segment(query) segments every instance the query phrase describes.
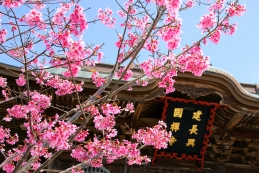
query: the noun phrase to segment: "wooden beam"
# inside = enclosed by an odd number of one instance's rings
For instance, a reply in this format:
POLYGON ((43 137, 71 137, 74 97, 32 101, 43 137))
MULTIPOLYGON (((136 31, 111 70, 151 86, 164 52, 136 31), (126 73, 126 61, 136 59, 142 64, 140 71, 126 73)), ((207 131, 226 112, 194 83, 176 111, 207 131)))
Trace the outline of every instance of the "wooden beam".
POLYGON ((224 128, 224 131, 228 131, 233 129, 243 118, 244 117, 244 113, 240 112, 239 112, 235 114, 227 123, 224 128))
MULTIPOLYGON (((240 170, 244 169, 257 170, 259 169, 259 166, 252 166, 244 164, 227 163, 226 163, 221 163, 221 165, 227 167, 237 169, 242 169, 240 170)), ((207 166, 211 165, 218 166, 219 164, 218 162, 208 161, 204 161, 204 165, 207 166)))
POLYGON ((131 124, 131 128, 135 129, 137 124, 137 121, 139 117, 143 107, 144 103, 143 102, 139 102, 141 103, 138 103, 137 108, 136 107, 133 117, 132 115, 131 124))
MULTIPOLYGON (((42 171, 47 172, 56 172, 56 173, 64 171, 65 170, 61 170, 51 169, 42 169, 42 171)), ((28 170, 33 172, 35 170, 32 169, 30 169, 28 170)))
POLYGON ((216 136, 225 136, 225 137, 227 136, 231 138, 233 137, 237 138, 234 140, 239 141, 244 141, 246 139, 259 139, 259 132, 253 132, 241 130, 232 130, 222 133, 222 130, 218 130, 213 133, 214 138, 216 136))

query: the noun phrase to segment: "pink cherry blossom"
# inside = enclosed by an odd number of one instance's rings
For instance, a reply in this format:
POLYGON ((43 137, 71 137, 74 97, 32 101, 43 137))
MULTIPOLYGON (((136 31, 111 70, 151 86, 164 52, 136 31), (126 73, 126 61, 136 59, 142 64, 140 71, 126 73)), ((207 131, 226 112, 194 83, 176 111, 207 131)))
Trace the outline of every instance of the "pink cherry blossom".
POLYGON ((194 0, 187 0, 186 3, 186 7, 190 8, 194 6, 195 2, 194 0))
POLYGON ((147 27, 148 27, 149 16, 148 15, 144 16, 141 20, 141 18, 135 18, 135 26, 141 30, 143 30, 147 27))
POLYGON ((41 164, 41 163, 37 161, 32 163, 31 162, 32 169, 36 170, 41 164))
POLYGON ((98 10, 98 19, 100 19, 102 23, 106 25, 108 27, 114 27, 116 20, 116 19, 111 17, 111 16, 113 13, 111 9, 109 8, 104 9, 106 10, 102 10, 100 7, 98 10))
POLYGON ((2 29, 1 31, 0 29, 0 41, 1 43, 5 42, 5 38, 7 34, 7 30, 6 29, 2 29))
POLYGON ((92 115, 96 116, 100 115, 100 113, 98 109, 98 108, 93 105, 90 106, 85 108, 85 111, 91 114, 92 115))
POLYGON ((85 140, 85 139, 88 135, 88 133, 89 135, 88 130, 82 130, 82 131, 78 133, 79 134, 75 137, 75 141, 81 142, 85 140))
POLYGON ((9 138, 6 139, 6 142, 11 145, 14 145, 17 141, 18 143, 19 137, 18 139, 18 135, 16 132, 14 135, 9 137, 9 138))
POLYGON ((24 86, 26 84, 26 80, 23 74, 20 74, 19 77, 19 79, 16 79, 16 81, 17 85, 22 86, 24 86))
POLYGON ((138 144, 129 142, 130 141, 124 140, 121 143, 117 140, 112 141, 108 139, 105 139, 99 140, 95 137, 93 141, 87 142, 87 144, 83 146, 78 146, 74 149, 72 151, 71 156, 82 162, 87 161, 93 166, 96 167, 101 167, 102 165, 102 159, 100 158, 106 158, 107 162, 110 163, 119 158, 121 158, 126 157, 128 160, 128 164, 141 164, 142 161, 149 162, 150 162, 150 158, 149 160, 146 156, 140 156, 140 151, 138 148, 138 144), (90 159, 90 158, 94 158, 95 159, 90 159))
POLYGON ((50 107, 51 103, 51 97, 49 97, 43 94, 37 93, 39 92, 33 91, 35 92, 31 92, 30 95, 34 105, 34 107, 36 106, 41 109, 46 109, 50 107))
POLYGON ((118 11, 116 12, 120 15, 119 16, 123 18, 127 16, 126 15, 123 11, 118 11))
POLYGON ((151 40, 146 42, 144 46, 145 48, 151 52, 154 52, 158 50, 158 40, 152 39, 151 40))
POLYGON ((10 8, 13 8, 21 6, 25 1, 26 0, 3 0, 3 5, 10 8))
POLYGON ((93 82, 96 86, 96 87, 100 87, 101 86, 105 83, 106 79, 101 77, 100 77, 99 73, 95 71, 96 72, 92 72, 91 78, 93 82))
POLYGON ((44 132, 41 137, 41 139, 48 142, 50 147, 57 150, 66 150, 70 148, 70 144, 68 142, 69 137, 74 134, 77 128, 76 125, 75 125, 62 121, 59 122, 59 127, 55 127, 53 131, 53 129, 48 129, 44 130, 44 132))
POLYGON ((112 104, 106 103, 107 104, 103 104, 101 108, 103 113, 104 114, 108 116, 108 115, 112 115, 119 114, 121 111, 120 106, 119 108, 116 104, 112 104))
POLYGON ((135 33, 129 32, 128 35, 129 39, 126 40, 126 43, 130 46, 132 47, 132 45, 133 47, 136 42, 138 38, 139 37, 134 34, 135 33))
POLYGON ((165 75, 167 76, 163 77, 162 81, 159 82, 158 87, 161 88, 165 88, 166 90, 166 94, 173 92, 174 92, 175 88, 173 87, 175 80, 172 79, 171 75, 165 75))
POLYGON ((26 23, 30 26, 32 26, 30 27, 36 26, 41 29, 45 29, 46 27, 46 25, 43 19, 42 18, 42 13, 36 10, 37 9, 33 9, 29 11, 31 12, 27 14, 20 19, 21 22, 25 22, 26 23))
POLYGON ((57 25, 61 25, 67 20, 67 16, 66 18, 65 13, 69 11, 72 5, 71 3, 62 3, 61 6, 61 8, 58 8, 54 16, 53 17, 53 22, 57 25))
POLYGON ((112 115, 108 115, 104 116, 100 115, 99 116, 95 116, 93 122, 94 120, 95 126, 95 128, 99 130, 101 130, 112 129, 115 124, 115 117, 112 115))
POLYGON ((3 143, 4 142, 6 138, 10 138, 10 133, 9 135, 10 130, 6 128, 3 128, 1 125, 0 127, 0 143, 3 143))
POLYGON ((0 76, 0 85, 3 89, 4 88, 7 86, 6 78, 4 78, 0 76))
POLYGON ((192 72, 195 76, 201 76, 201 75, 209 66, 209 57, 206 56, 205 58, 203 55, 203 53, 200 47, 201 46, 195 45, 186 53, 181 55, 178 59, 178 63, 181 65, 180 68, 182 72, 188 71, 192 72))
POLYGON ((227 13, 228 12, 230 17, 237 16, 242 16, 245 11, 246 13, 245 5, 238 4, 232 3, 230 3, 230 7, 227 9, 227 13))
POLYGON ((167 143, 168 143, 171 136, 171 132, 167 132, 166 128, 166 124, 164 122, 160 121, 159 120, 158 125, 157 125, 152 128, 148 128, 148 126, 145 130, 143 129, 138 130, 138 132, 132 135, 132 138, 145 144, 145 145, 149 145, 153 146, 158 149, 165 148, 167 147, 167 143))
MULTIPOLYGON (((215 0, 215 2, 207 3, 208 13, 202 16, 197 26, 206 35, 192 45, 179 49, 182 36, 182 20, 178 11, 187 10, 195 5, 196 0, 144 0, 141 5, 139 0, 126 0, 121 5, 121 10, 114 14, 112 8, 98 9, 97 16, 87 15, 92 13, 91 8, 85 9, 79 3, 72 1, 53 5, 52 10, 50 4, 43 3, 39 0, 27 0, 25 6, 16 9, 20 11, 16 14, 15 7, 21 6, 26 0, 1 0, 2 6, 8 10, 0 14, 0 20, 6 28, 0 29, 0 43, 6 55, 23 64, 19 78, 15 80, 18 86, 29 86, 26 82, 30 80, 30 87, 18 87, 22 89, 15 92, 7 86, 6 78, 0 76, 0 85, 5 102, 13 101, 14 97, 18 97, 18 103, 12 105, 6 109, 7 114, 3 118, 3 124, 18 119, 23 122, 22 126, 25 131, 25 135, 19 137, 16 133, 0 125, 0 148, 5 157, 15 157, 2 166, 3 171, 12 172, 17 164, 21 160, 30 145, 29 157, 22 163, 22 168, 38 169, 45 160, 50 159, 58 151, 68 150, 76 160, 94 167, 102 167, 104 160, 106 164, 125 157, 129 165, 150 162, 150 158, 141 155, 141 149, 146 146, 151 146, 157 149, 166 148, 171 136, 164 122, 159 121, 157 125, 143 129, 128 129, 131 134, 126 140, 116 138, 122 132, 117 130, 116 118, 134 113, 134 103, 128 102, 118 105, 116 94, 120 91, 127 93, 135 87, 159 87, 167 94, 175 90, 174 85, 178 72, 187 72, 199 77, 209 66, 209 56, 204 56, 200 43, 206 44, 207 39, 218 45, 222 34, 233 34, 236 29, 236 23, 232 23, 233 17, 242 15, 246 10, 244 6, 235 1, 226 3, 226 0, 215 0), (98 27, 99 22, 108 27, 115 27, 116 20, 115 15, 121 20, 117 27, 123 27, 118 30, 117 37, 113 46, 116 50, 114 59, 117 63, 116 67, 109 69, 108 65, 93 66, 101 62, 107 50, 107 43, 98 40, 98 36, 92 41, 91 30, 84 36, 89 26, 98 27), (81 69, 90 71, 92 83, 97 87, 95 94, 91 91, 79 94, 80 100, 75 100, 76 107, 66 110, 71 105, 61 105, 52 100, 53 92, 58 101, 66 101, 66 97, 74 99, 83 89, 85 79, 81 79, 81 69), (85 120, 92 119, 83 129, 79 128, 80 124, 75 123, 81 118, 85 120), (118 87, 111 90, 116 79, 121 78, 122 80, 118 87), (53 108, 64 112, 60 116, 52 112, 53 108), (34 84, 39 85, 40 90, 34 90, 34 84), (57 70, 59 75, 50 74, 57 70), (93 125, 91 129, 84 128, 93 125), (156 8, 148 9, 151 5, 156 8), (132 65, 127 64, 132 60, 132 65), (66 106, 63 111, 61 106, 66 106), (24 12, 28 6, 29 10, 24 12), (46 6, 46 10, 41 10, 46 6), (100 74, 97 70, 102 70, 100 74)), ((84 169, 73 167, 71 172, 82 173, 84 169)), ((104 31, 108 39, 110 33, 104 31)))
POLYGON ((25 118, 27 117, 27 113, 29 113, 29 110, 25 107, 27 106, 21 105, 15 105, 11 108, 8 108, 7 111, 10 117, 11 116, 17 118, 25 118))
POLYGON ((98 52, 97 54, 98 60, 96 61, 101 62, 102 58, 103 58, 104 54, 103 52, 98 52))
POLYGON ((122 49, 126 47, 126 43, 124 43, 121 37, 123 36, 119 35, 118 39, 119 39, 116 43, 115 41, 115 46, 118 48, 122 48, 122 49))
POLYGON ((125 72, 126 68, 124 67, 122 68, 120 68, 115 74, 116 77, 119 78, 123 75, 122 79, 124 80, 128 80, 132 77, 133 73, 131 69, 128 69, 124 75, 122 74, 125 72))
POLYGON ((182 1, 183 0, 165 0, 165 4, 167 9, 169 12, 170 13, 174 13, 178 11, 181 5, 182 1))
POLYGON ((5 173, 12 173, 15 167, 13 163, 11 162, 12 163, 8 163, 3 166, 3 170, 7 172, 5 173))
POLYGON ((128 103, 125 108, 125 109, 123 110, 128 111, 131 113, 135 112, 134 111, 134 107, 133 103, 128 103))
POLYGON ((62 74, 66 77, 69 78, 73 76, 74 77, 76 77, 81 69, 79 65, 71 64, 73 65, 69 65, 68 69, 62 74))
POLYGON ((83 82, 80 84, 76 84, 76 86, 71 82, 67 80, 60 79, 60 77, 56 75, 55 76, 47 80, 47 83, 44 85, 52 87, 56 89, 57 89, 56 94, 61 96, 62 95, 71 94, 76 91, 80 92, 84 89, 82 88, 83 82))
POLYGON ((70 23, 70 30, 75 36, 79 36, 80 35, 88 28, 88 24, 86 20, 87 20, 84 13, 84 9, 79 5, 77 5, 74 10, 69 17, 70 23))
POLYGON ((37 10, 41 10, 45 7, 44 2, 43 4, 40 0, 36 0, 35 2, 34 0, 34 6, 37 10))
POLYGON ((218 0, 216 1, 215 2, 215 3, 211 5, 209 9, 210 11, 219 10, 223 9, 225 5, 226 1, 227 0, 218 0))
POLYGON ((2 29, 1 31, 0 29, 0 41, 1 43, 5 42, 5 39, 7 35, 7 30, 6 29, 2 29))
POLYGON ((133 89, 131 86, 126 90, 130 91, 134 90, 133 89))
POLYGON ((35 156, 43 156, 47 154, 47 148, 44 147, 42 143, 43 142, 39 142, 35 143, 35 144, 31 151, 31 154, 35 156))
POLYGON ((158 1, 154 0, 146 0, 146 2, 149 2, 156 3, 160 6, 164 5, 166 0, 156 0, 158 1))
POLYGON ((84 173, 84 171, 82 169, 78 168, 73 168, 71 171, 71 173, 84 173))
POLYGON ((137 80, 136 83, 138 85, 145 87, 148 85, 148 81, 144 80, 137 80))
POLYGON ((4 121, 9 122, 13 119, 7 114, 3 119, 4 121))
POLYGON ((219 41, 221 36, 221 30, 222 30, 220 27, 216 29, 216 30, 209 39, 211 41, 216 44, 218 44, 219 41))
POLYGON ((209 29, 213 27, 216 21, 216 14, 215 16, 214 12, 210 12, 210 13, 205 15, 201 17, 201 21, 200 22, 197 26, 197 27, 202 29, 202 31, 207 31, 207 29, 209 29))

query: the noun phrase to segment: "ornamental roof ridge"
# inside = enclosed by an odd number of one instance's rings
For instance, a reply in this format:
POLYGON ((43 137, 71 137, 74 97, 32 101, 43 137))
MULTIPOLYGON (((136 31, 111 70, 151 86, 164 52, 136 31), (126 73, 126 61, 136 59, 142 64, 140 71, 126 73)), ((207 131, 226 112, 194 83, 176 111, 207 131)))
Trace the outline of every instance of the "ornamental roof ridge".
POLYGON ((254 94, 249 92, 243 88, 239 82, 238 82, 234 76, 225 70, 215 67, 210 67, 204 72, 210 72, 220 74, 225 76, 231 80, 238 89, 239 91, 248 96, 251 97, 259 99, 259 95, 258 94, 254 94))

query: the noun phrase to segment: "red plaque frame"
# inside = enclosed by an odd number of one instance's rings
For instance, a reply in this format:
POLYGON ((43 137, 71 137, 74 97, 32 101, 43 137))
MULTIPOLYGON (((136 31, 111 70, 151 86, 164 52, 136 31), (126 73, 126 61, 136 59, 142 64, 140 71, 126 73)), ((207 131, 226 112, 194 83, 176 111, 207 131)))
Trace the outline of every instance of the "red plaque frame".
POLYGON ((209 137, 210 137, 212 133, 212 129, 211 131, 213 125, 215 114, 216 116, 216 111, 218 108, 223 106, 226 107, 226 106, 218 104, 219 103, 207 102, 203 101, 189 100, 181 98, 163 97, 162 96, 161 101, 164 101, 164 106, 161 120, 164 121, 166 120, 166 116, 167 110, 169 104, 168 101, 178 102, 185 103, 191 103, 199 105, 208 106, 212 106, 211 110, 210 111, 210 116, 207 123, 206 130, 210 132, 209 133, 204 135, 204 137, 202 145, 203 145, 201 150, 200 152, 201 158, 196 155, 181 154, 180 158, 178 155, 178 153, 174 152, 169 153, 165 152, 162 152, 158 153, 159 150, 157 148, 154 153, 154 157, 152 159, 152 165, 155 165, 159 157, 174 158, 178 159, 179 160, 184 159, 189 160, 193 160, 197 163, 195 165, 197 169, 202 169, 204 165, 203 163, 204 159, 205 152, 209 142, 209 137))

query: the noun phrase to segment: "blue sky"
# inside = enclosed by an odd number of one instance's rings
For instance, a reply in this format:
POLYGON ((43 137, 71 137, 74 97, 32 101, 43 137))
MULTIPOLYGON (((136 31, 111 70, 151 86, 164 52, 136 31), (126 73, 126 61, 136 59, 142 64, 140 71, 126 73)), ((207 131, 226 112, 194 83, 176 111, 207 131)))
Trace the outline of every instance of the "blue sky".
MULTIPOLYGON (((248 83, 259 83, 259 8, 259 0, 242 0, 241 3, 246 4, 247 12, 241 17, 235 18, 238 24, 238 28, 236 32, 233 36, 224 36, 221 40, 217 46, 211 43, 204 49, 205 54, 210 56, 212 65, 219 68, 223 69, 227 71, 235 77, 239 82, 248 83)), ((195 25, 192 29, 195 30, 195 25)))
MULTIPOLYGON (((239 82, 246 83, 259 83, 259 10, 259 0, 240 0, 241 4, 246 4, 247 12, 241 17, 237 17, 231 20, 231 22, 238 22, 238 29, 233 36, 224 35, 216 46, 214 43, 208 42, 208 46, 203 47, 204 55, 210 56, 212 66, 220 68, 227 71, 235 77, 239 82)), ((111 63, 115 61, 115 56, 117 52, 115 48, 114 43, 117 39, 115 28, 107 29, 104 25, 90 24, 88 29, 84 35, 84 40, 89 43, 100 44, 105 42, 104 52, 105 56, 104 63, 111 63)), ((190 45, 201 37, 201 30, 196 27, 197 24, 203 14, 207 13, 206 8, 199 8, 197 4, 195 8, 179 13, 183 21, 182 36, 181 46, 190 45)), ((91 9, 86 11, 86 16, 89 20, 94 18, 99 7, 104 8, 109 7, 116 12, 119 8, 113 0, 99 0, 89 3, 84 3, 88 1, 82 1, 85 8, 91 6, 91 9)), ((0 62, 16 65, 20 65, 2 56, 0 62)), ((123 0, 119 2, 124 2, 123 0)))

